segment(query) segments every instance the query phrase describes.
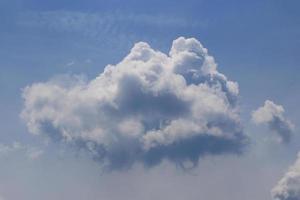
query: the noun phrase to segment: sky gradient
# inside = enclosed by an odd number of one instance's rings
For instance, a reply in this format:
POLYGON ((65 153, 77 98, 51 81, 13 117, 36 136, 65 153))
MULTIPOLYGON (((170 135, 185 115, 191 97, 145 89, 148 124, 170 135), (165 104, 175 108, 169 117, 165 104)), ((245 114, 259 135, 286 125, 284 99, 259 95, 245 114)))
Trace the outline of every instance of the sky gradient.
MULTIPOLYGON (((55 0, 51 1, 23 0, 1 0, 0 5, 0 110, 0 200, 70 199, 77 200, 153 199, 260 200, 272 199, 271 193, 276 200, 300 200, 300 184, 293 187, 299 190, 283 195, 282 186, 289 188, 289 180, 295 178, 286 174, 289 170, 298 174, 297 154, 300 149, 299 135, 300 113, 298 106, 300 99, 299 65, 300 61, 300 18, 298 1, 267 0, 242 2, 238 1, 199 0, 175 1, 137 1, 55 0), (156 144, 168 146, 152 154, 125 154, 125 163, 116 157, 113 144, 104 158, 116 165, 105 168, 99 154, 103 140, 91 148, 85 139, 69 144, 55 136, 49 129, 31 131, 29 123, 30 119, 36 120, 37 127, 49 115, 40 112, 39 108, 25 103, 44 98, 43 94, 56 86, 65 91, 53 100, 55 91, 43 106, 58 112, 48 122, 56 128, 81 135, 98 126, 108 131, 103 135, 120 134, 106 121, 94 121, 90 114, 97 107, 96 119, 101 118, 99 113, 106 113, 107 121, 120 122, 122 130, 128 131, 127 126, 131 125, 130 134, 140 129, 136 118, 122 126, 121 120, 131 118, 130 113, 138 113, 144 131, 159 130, 165 134, 164 140, 153 137, 132 146, 139 150, 156 144), (162 129, 178 118, 202 124, 202 119, 211 120, 223 133, 229 132, 235 136, 229 140, 214 140, 211 146, 210 139, 191 138, 194 143, 185 143, 177 149, 168 145, 189 135, 192 124, 187 124, 174 138, 168 137, 168 132, 162 129), (155 88, 156 94, 162 94, 161 99, 156 96, 151 84, 141 86, 142 91, 152 91, 144 96, 136 92, 134 85, 139 85, 144 75, 152 74, 152 69, 159 78, 154 84, 164 82, 155 88), (106 100, 100 100, 93 104, 94 99, 100 98, 96 91, 101 91, 101 95, 117 99, 118 112, 106 111, 107 107, 99 108, 95 105, 106 104, 106 100), (70 113, 77 113, 78 108, 86 111, 77 115, 82 126, 71 126, 58 116, 71 120, 70 113), (107 65, 117 66, 112 78, 97 81, 107 65), (121 88, 119 93, 112 95, 104 92, 102 85, 121 88), (180 164, 187 159, 198 164, 194 168, 187 170, 180 164), (198 70, 199 80, 194 79, 185 74, 186 70, 198 70), (139 61, 146 61, 145 71, 135 71, 132 66, 140 66, 139 61), (198 147, 197 152, 185 150, 185 144, 192 144, 198 147), (151 68, 153 62, 168 76, 163 76, 151 68), (215 60, 208 64, 209 73, 200 70, 211 57, 215 60), (209 89, 198 88, 192 91, 190 85, 202 83, 209 89), (76 106, 55 108, 57 102, 76 106), (157 117, 148 115, 148 109, 157 110, 157 117), (183 86, 178 79, 178 73, 188 85, 183 86), (226 104, 226 112, 218 106, 220 101, 226 104), (239 93, 232 89, 234 82, 238 84, 239 93), (86 152, 96 148, 97 156, 86 152), (138 75, 138 79, 128 78, 127 74, 138 75), (147 163, 154 157, 159 159, 152 164, 147 163), (213 90, 214 84, 221 84, 221 88, 213 90), (78 85, 86 89, 80 89, 80 93, 75 92, 78 85), (42 89, 32 87, 41 82, 42 89), (245 144, 237 134, 247 138, 245 144), (209 95, 213 97, 207 101, 202 100, 209 95), (137 104, 141 104, 140 110, 134 110, 137 104), (84 95, 90 89, 93 95, 84 95), (225 146, 231 142, 230 148, 219 148, 225 146), (209 108, 211 104, 211 108, 204 111, 200 107, 209 108), (82 104, 78 103, 80 98, 84 99, 82 104), (237 98, 236 102, 232 102, 232 97, 237 98), (167 68, 175 68, 171 73, 167 68), (186 110, 194 110, 193 115, 186 110), (133 102, 131 108, 127 101, 133 102), (218 69, 211 70, 216 64, 218 69), (93 88, 91 82, 97 82, 93 88), (70 93, 76 94, 69 98, 70 93), (242 151, 237 147, 243 146, 242 151), (281 178, 285 179, 277 184, 281 178)), ((199 128, 196 133, 206 132, 199 128)), ((124 140, 120 139, 118 144, 123 144, 124 140)), ((216 132, 208 127, 209 132, 216 132)))

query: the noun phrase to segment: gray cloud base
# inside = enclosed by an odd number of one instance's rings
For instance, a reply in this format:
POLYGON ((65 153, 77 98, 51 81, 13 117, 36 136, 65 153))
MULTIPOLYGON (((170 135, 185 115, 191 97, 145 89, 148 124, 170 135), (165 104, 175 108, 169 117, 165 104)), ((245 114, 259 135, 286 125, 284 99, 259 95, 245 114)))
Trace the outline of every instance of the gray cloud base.
POLYGON ((53 80, 42 83, 35 83, 25 88, 23 93, 24 103, 24 108, 21 115, 27 124, 30 133, 38 135, 46 135, 56 141, 66 143, 88 151, 105 166, 112 169, 121 169, 130 167, 136 162, 140 162, 147 166, 153 166, 165 159, 172 161, 181 166, 188 162, 197 165, 199 157, 209 154, 240 153, 247 142, 247 137, 243 134, 237 102, 239 92, 238 83, 228 80, 226 76, 217 71, 217 66, 213 57, 209 55, 207 49, 202 46, 200 42, 193 38, 188 39, 181 37, 174 40, 169 55, 164 53, 154 50, 146 43, 142 42, 135 44, 128 55, 119 64, 106 66, 103 72, 93 80, 87 82, 77 77, 70 77, 53 80))

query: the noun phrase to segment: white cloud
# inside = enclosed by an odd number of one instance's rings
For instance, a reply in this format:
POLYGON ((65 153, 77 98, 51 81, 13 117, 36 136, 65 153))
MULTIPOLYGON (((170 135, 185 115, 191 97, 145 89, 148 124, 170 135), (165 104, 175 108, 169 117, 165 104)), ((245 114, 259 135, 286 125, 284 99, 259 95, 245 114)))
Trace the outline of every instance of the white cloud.
POLYGON ((288 171, 284 176, 277 184, 273 189, 271 193, 274 200, 300 200, 300 153, 298 153, 298 158, 294 164, 290 167, 288 171))
POLYGON ((263 106, 259 108, 252 113, 252 120, 257 124, 267 124, 271 130, 276 132, 279 135, 282 142, 289 142, 291 137, 294 125, 287 119, 284 116, 284 108, 280 105, 278 105, 269 100, 266 100, 263 106))
POLYGON ((136 161, 149 165, 158 164, 163 158, 179 163, 189 160, 196 164, 200 156, 207 154, 240 153, 247 140, 242 131, 239 116, 239 109, 237 104, 238 94, 238 83, 228 80, 226 76, 217 71, 217 64, 200 42, 193 38, 186 39, 182 37, 174 40, 169 55, 152 49, 147 43, 142 42, 136 43, 127 56, 119 64, 106 66, 103 73, 90 82, 86 82, 77 77, 51 80, 43 83, 36 83, 25 88, 23 93, 24 103, 24 108, 21 115, 26 122, 30 132, 34 134, 45 134, 54 140, 72 144, 90 151, 97 160, 110 167, 117 168, 129 167, 136 161))

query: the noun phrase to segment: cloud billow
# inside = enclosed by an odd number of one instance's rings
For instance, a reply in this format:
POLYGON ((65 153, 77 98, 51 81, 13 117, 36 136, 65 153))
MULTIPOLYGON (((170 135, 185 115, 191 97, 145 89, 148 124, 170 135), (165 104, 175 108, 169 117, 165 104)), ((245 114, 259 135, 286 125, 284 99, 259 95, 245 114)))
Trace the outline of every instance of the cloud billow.
POLYGON ((277 133, 280 138, 281 142, 286 143, 290 141, 292 134, 294 125, 287 119, 283 116, 284 110, 284 108, 280 105, 278 105, 273 102, 269 100, 266 100, 263 106, 259 108, 252 113, 252 119, 255 123, 260 124, 267 124, 271 130, 277 133))
POLYGON ((298 153, 298 158, 296 161, 289 169, 283 177, 272 190, 271 193, 274 200, 300 200, 300 153, 298 153))
POLYGON ((239 93, 238 84, 227 79, 225 75, 217 71, 217 66, 213 57, 209 55, 207 49, 202 46, 200 42, 193 38, 188 39, 181 37, 174 40, 169 55, 152 49, 147 43, 142 42, 136 43, 127 56, 119 63, 115 65, 108 65, 100 75, 91 81, 87 82, 77 77, 72 77, 40 83, 35 83, 25 88, 23 93, 24 103, 24 108, 21 115, 25 121, 30 132, 37 135, 46 135, 56 141, 74 145, 91 153, 96 160, 100 161, 103 165, 113 169, 127 168, 138 162, 142 163, 147 166, 153 166, 166 159, 183 166, 185 162, 192 162, 195 166, 201 156, 206 155, 229 153, 241 153, 247 142, 247 138, 243 133, 239 114, 238 99, 239 93))

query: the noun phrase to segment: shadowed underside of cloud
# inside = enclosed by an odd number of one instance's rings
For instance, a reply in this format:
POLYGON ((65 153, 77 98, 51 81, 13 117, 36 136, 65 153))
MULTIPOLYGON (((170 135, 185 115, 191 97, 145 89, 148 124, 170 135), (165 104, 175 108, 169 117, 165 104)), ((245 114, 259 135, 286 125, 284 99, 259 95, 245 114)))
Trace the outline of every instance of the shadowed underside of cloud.
POLYGON ((279 135, 281 142, 286 143, 290 141, 292 135, 293 129, 293 124, 287 119, 283 116, 284 110, 284 108, 280 105, 278 105, 269 100, 266 100, 263 106, 259 108, 255 111, 252 114, 252 119, 255 123, 260 124, 267 124, 271 130, 275 132, 279 135))
POLYGON ((153 166, 160 163, 164 158, 183 166, 186 161, 197 165, 199 157, 209 154, 240 153, 247 142, 247 137, 243 134, 239 116, 239 109, 237 103, 239 92, 237 83, 228 80, 226 76, 217 71, 217 66, 213 58, 198 40, 192 38, 188 39, 181 37, 173 41, 170 52, 166 54, 152 49, 146 42, 136 43, 127 56, 119 64, 106 66, 103 72, 93 80, 86 82, 77 77, 71 77, 53 80, 43 83, 36 83, 25 88, 23 95, 25 103, 21 116, 26 121, 29 131, 34 134, 44 134, 57 141, 74 145, 91 153, 95 159, 111 169, 127 168, 136 162, 140 162, 147 166, 153 166))
POLYGON ((300 200, 300 153, 298 153, 298 158, 294 164, 295 165, 291 166, 287 173, 284 176, 273 189, 271 193, 274 200, 300 200))

